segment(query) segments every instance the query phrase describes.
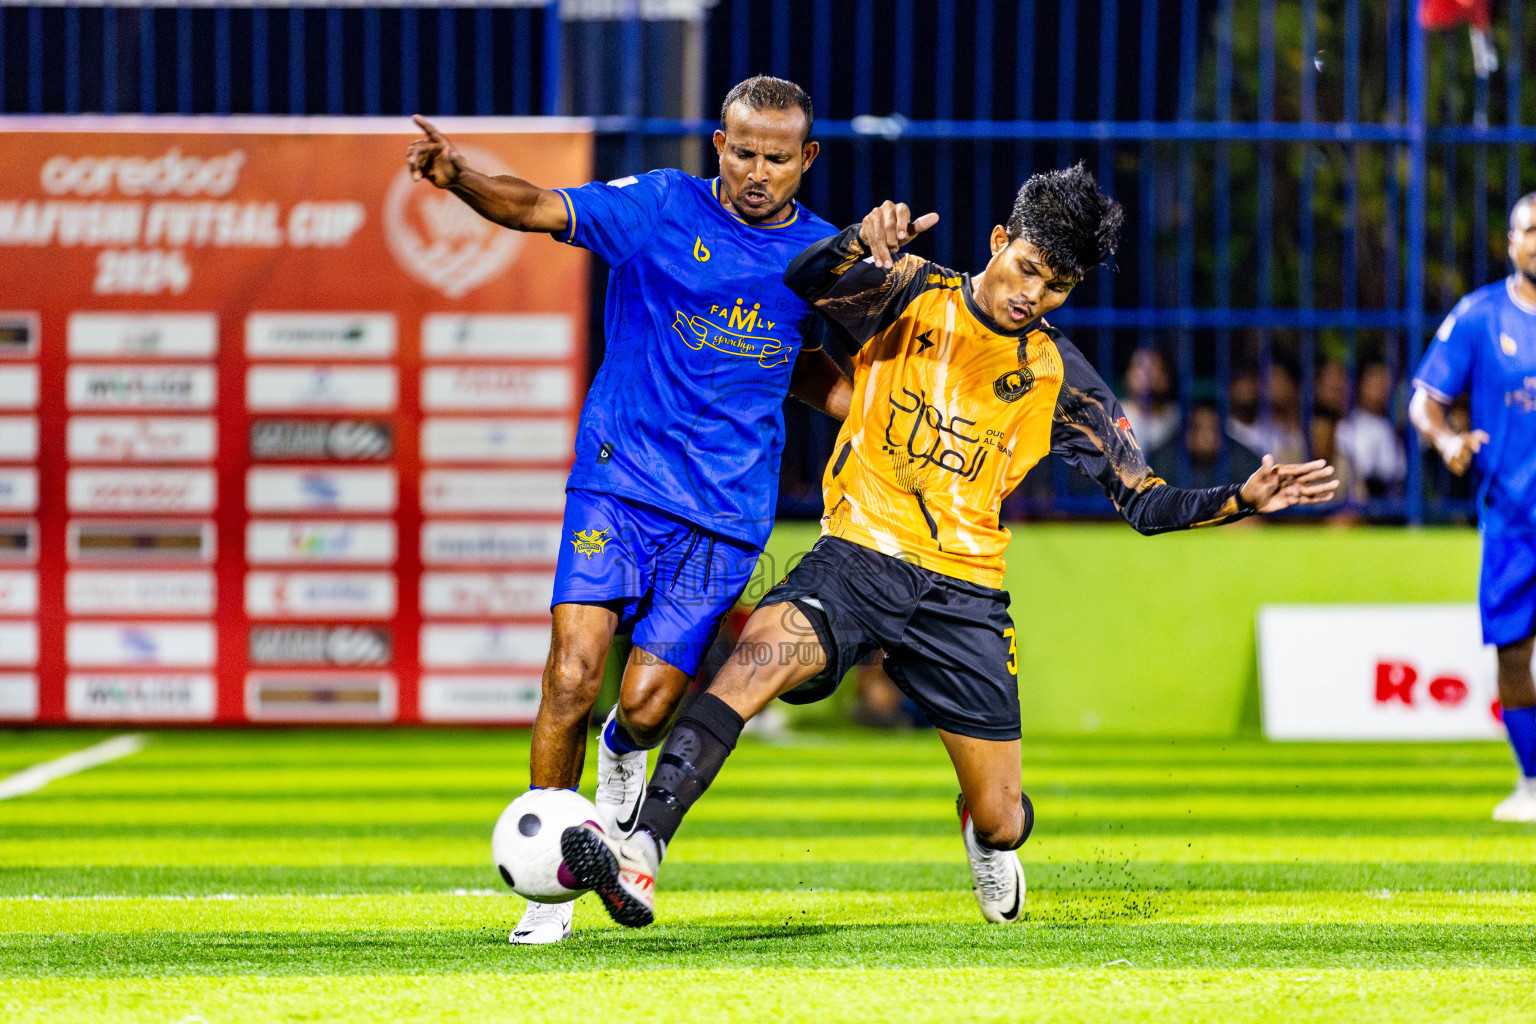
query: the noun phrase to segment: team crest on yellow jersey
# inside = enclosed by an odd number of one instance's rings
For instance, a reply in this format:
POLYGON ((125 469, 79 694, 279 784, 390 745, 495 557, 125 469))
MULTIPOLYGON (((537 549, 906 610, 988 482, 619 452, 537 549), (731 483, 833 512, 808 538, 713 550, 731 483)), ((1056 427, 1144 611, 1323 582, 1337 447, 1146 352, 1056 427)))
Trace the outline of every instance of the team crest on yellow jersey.
POLYGON ((576 531, 572 543, 578 553, 585 555, 589 561, 595 555, 603 553, 608 538, 606 529, 596 530, 576 531))
POLYGON ((1035 374, 1028 366, 1022 366, 1014 370, 1006 372, 996 379, 993 384, 994 393, 998 399, 1010 403, 1016 401, 1030 391, 1035 383, 1035 374))

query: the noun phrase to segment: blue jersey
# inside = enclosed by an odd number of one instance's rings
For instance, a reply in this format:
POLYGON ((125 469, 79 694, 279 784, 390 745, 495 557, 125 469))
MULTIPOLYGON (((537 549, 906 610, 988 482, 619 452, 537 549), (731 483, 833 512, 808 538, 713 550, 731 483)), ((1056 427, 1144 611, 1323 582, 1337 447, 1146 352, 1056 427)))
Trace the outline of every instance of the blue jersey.
POLYGON ((1472 428, 1486 432, 1490 440, 1474 457, 1481 476, 1479 495, 1480 519, 1484 532, 1536 534, 1536 307, 1517 297, 1512 278, 1485 286, 1464 297, 1441 325, 1415 376, 1415 384, 1448 403, 1470 388, 1472 428))
POLYGON ((805 330, 815 313, 781 281, 790 260, 813 242, 836 231, 797 204, 786 222, 752 226, 725 208, 718 197, 718 184, 674 170, 660 171, 558 191, 566 202, 570 228, 556 238, 591 250, 612 267, 605 308, 606 354, 582 409, 569 487, 611 494, 662 509, 712 531, 762 546, 772 526, 783 437, 782 404, 805 330))

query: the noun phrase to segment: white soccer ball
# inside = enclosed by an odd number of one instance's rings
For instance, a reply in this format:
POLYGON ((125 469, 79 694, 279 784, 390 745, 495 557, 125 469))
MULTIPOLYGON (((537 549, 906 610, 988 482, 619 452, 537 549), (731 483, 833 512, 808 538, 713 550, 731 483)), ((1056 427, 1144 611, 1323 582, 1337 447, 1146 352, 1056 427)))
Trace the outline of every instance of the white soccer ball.
POLYGON ((560 903, 574 900, 584 892, 564 865, 560 846, 561 835, 566 828, 599 819, 594 804, 578 794, 564 789, 536 789, 518 797, 503 811, 494 828, 492 838, 493 859, 504 881, 521 896, 541 903, 560 903))

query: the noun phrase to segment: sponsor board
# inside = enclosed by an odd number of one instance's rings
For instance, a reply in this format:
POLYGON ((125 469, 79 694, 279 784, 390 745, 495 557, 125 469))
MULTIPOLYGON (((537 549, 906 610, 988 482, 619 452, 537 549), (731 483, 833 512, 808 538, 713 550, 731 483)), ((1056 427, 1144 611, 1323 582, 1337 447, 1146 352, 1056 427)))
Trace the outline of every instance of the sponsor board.
POLYGON ((193 416, 171 417, 118 417, 74 416, 69 419, 66 430, 68 455, 71 460, 89 462, 207 462, 217 457, 217 425, 213 417, 193 416))
POLYGON ((430 411, 564 411, 572 405, 574 392, 573 375, 568 367, 525 367, 502 365, 498 366, 446 366, 428 367, 422 371, 421 407, 430 411))
POLYGON ((0 312, 0 357, 26 358, 36 354, 39 334, 39 318, 35 313, 17 312, 0 312))
POLYGON ((252 423, 250 431, 250 453, 253 460, 318 460, 363 461, 389 459, 394 453, 393 427, 387 420, 369 419, 319 420, 315 419, 259 419, 252 423))
POLYGON ((24 673, 0 673, 0 720, 15 721, 30 721, 36 719, 39 712, 39 697, 38 680, 35 675, 24 673))
POLYGON ((30 563, 36 560, 37 527, 34 521, 0 521, 0 563, 30 563))
POLYGON ((38 606, 38 578, 35 572, 28 570, 0 570, 0 615, 30 615, 36 613, 38 606))
POLYGON ((550 632, 548 626, 494 625, 430 623, 420 629, 420 663, 425 668, 513 667, 537 670, 542 668, 549 650, 550 632))
POLYGON ((437 722, 491 722, 507 724, 531 724, 537 712, 541 694, 541 680, 538 674, 522 675, 424 675, 421 680, 419 694, 419 712, 422 720, 437 722))
POLYGON ((421 535, 421 560, 428 565, 488 565, 553 566, 558 559, 563 527, 558 523, 492 522, 428 522, 423 524, 421 535))
POLYGON ((559 419, 429 417, 421 425, 421 454, 424 461, 434 462, 537 463, 564 461, 570 457, 573 445, 573 426, 568 420, 559 419))
POLYGON ((249 660, 252 665, 330 665, 344 667, 387 665, 391 659, 393 646, 390 632, 384 628, 357 626, 258 626, 251 629, 249 635, 249 660))
POLYGON ((386 572, 352 573, 252 572, 247 574, 245 584, 245 605, 247 614, 253 618, 280 619, 309 618, 346 618, 387 619, 395 614, 397 603, 395 575, 386 572))
POLYGON ((398 404, 398 372, 394 367, 278 366, 254 366, 247 371, 246 408, 258 412, 295 410, 393 412, 398 404))
POLYGON ((0 512, 28 513, 36 510, 38 503, 38 470, 34 468, 9 468, 0 470, 0 512))
POLYGON ((565 360, 571 356, 574 346, 574 332, 571 317, 563 314, 440 314, 427 315, 422 322, 422 355, 431 359, 456 359, 565 360))
POLYGON ((213 511, 216 503, 216 484, 214 471, 210 469, 184 470, 154 469, 127 470, 70 469, 67 482, 67 502, 70 510, 77 512, 167 513, 196 513, 213 511))
POLYGON ((158 562, 213 562, 216 552, 216 525, 209 521, 112 522, 71 521, 67 533, 68 554, 71 561, 158 562))
POLYGON ((394 563, 397 553, 396 525, 390 521, 315 521, 260 520, 250 522, 247 527, 246 560, 254 564, 281 564, 322 563, 388 565, 394 563))
POLYGON ((563 509, 567 475, 566 471, 512 470, 454 470, 432 469, 421 475, 421 508, 427 513, 540 513, 559 515, 563 509))
POLYGON ((293 359, 366 358, 389 359, 396 353, 396 318, 390 314, 304 313, 253 313, 246 318, 245 339, 246 355, 253 359, 293 359))
POLYGON ((81 410, 132 409, 204 410, 213 408, 216 395, 216 374, 214 368, 205 366, 94 365, 90 366, 71 366, 66 372, 66 395, 68 408, 81 410))
POLYGON ((212 359, 217 353, 218 329, 216 316, 210 313, 148 313, 136 314, 80 313, 70 314, 67 332, 68 354, 74 358, 105 358, 126 357, 200 359, 212 359))
POLYGON ((246 507, 250 512, 337 512, 392 513, 397 505, 397 479, 394 469, 325 469, 251 468, 247 475, 246 507))
POLYGON ((248 674, 246 681, 246 714, 253 721, 392 721, 396 716, 396 682, 393 675, 384 673, 313 672, 262 672, 248 674))
POLYGON ((66 686, 66 713, 70 719, 80 721, 103 720, 168 720, 207 721, 213 718, 217 707, 215 679, 208 674, 167 672, 163 673, 70 673, 66 686))
POLYGON ((0 666, 26 668, 32 668, 36 666, 38 649, 38 626, 31 622, 0 622, 0 666))
POLYGON ((36 458, 38 453, 38 423, 36 418, 31 416, 0 416, 0 461, 30 461, 36 458))
POLYGON ((548 615, 553 591, 553 577, 546 572, 520 573, 428 572, 421 577, 420 609, 424 615, 452 617, 511 617, 548 615))
POLYGON ((91 668, 95 667, 128 666, 182 668, 205 668, 214 665, 216 648, 216 632, 213 623, 73 622, 66 625, 66 660, 71 667, 91 668))
POLYGON ((0 409, 15 410, 31 410, 37 408, 38 398, 38 369, 34 366, 0 366, 0 409))
POLYGON ((66 607, 69 613, 80 615, 106 614, 175 615, 213 614, 216 604, 215 580, 212 571, 92 570, 73 569, 66 574, 66 607))
POLYGON ((1374 605, 1264 606, 1257 615, 1264 732, 1276 740, 1461 740, 1502 738, 1504 732, 1494 710, 1497 693, 1495 652, 1482 643, 1479 613, 1475 604, 1437 605, 1374 605))

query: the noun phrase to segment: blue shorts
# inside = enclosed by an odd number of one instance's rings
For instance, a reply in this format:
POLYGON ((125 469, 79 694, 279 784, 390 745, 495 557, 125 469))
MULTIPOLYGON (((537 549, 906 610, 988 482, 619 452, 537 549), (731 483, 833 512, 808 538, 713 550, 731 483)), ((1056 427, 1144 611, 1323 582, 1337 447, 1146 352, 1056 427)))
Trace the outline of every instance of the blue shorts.
POLYGON ((736 602, 755 570, 761 550, 745 542, 723 536, 661 511, 613 495, 571 488, 566 496, 561 549, 556 570, 552 603, 618 603, 619 633, 632 633, 634 643, 688 675, 694 675, 724 616, 736 602))
POLYGON ((1485 532, 1482 538, 1482 562, 1479 598, 1484 643, 1501 646, 1524 640, 1536 633, 1536 535, 1508 534, 1490 534, 1485 532))

